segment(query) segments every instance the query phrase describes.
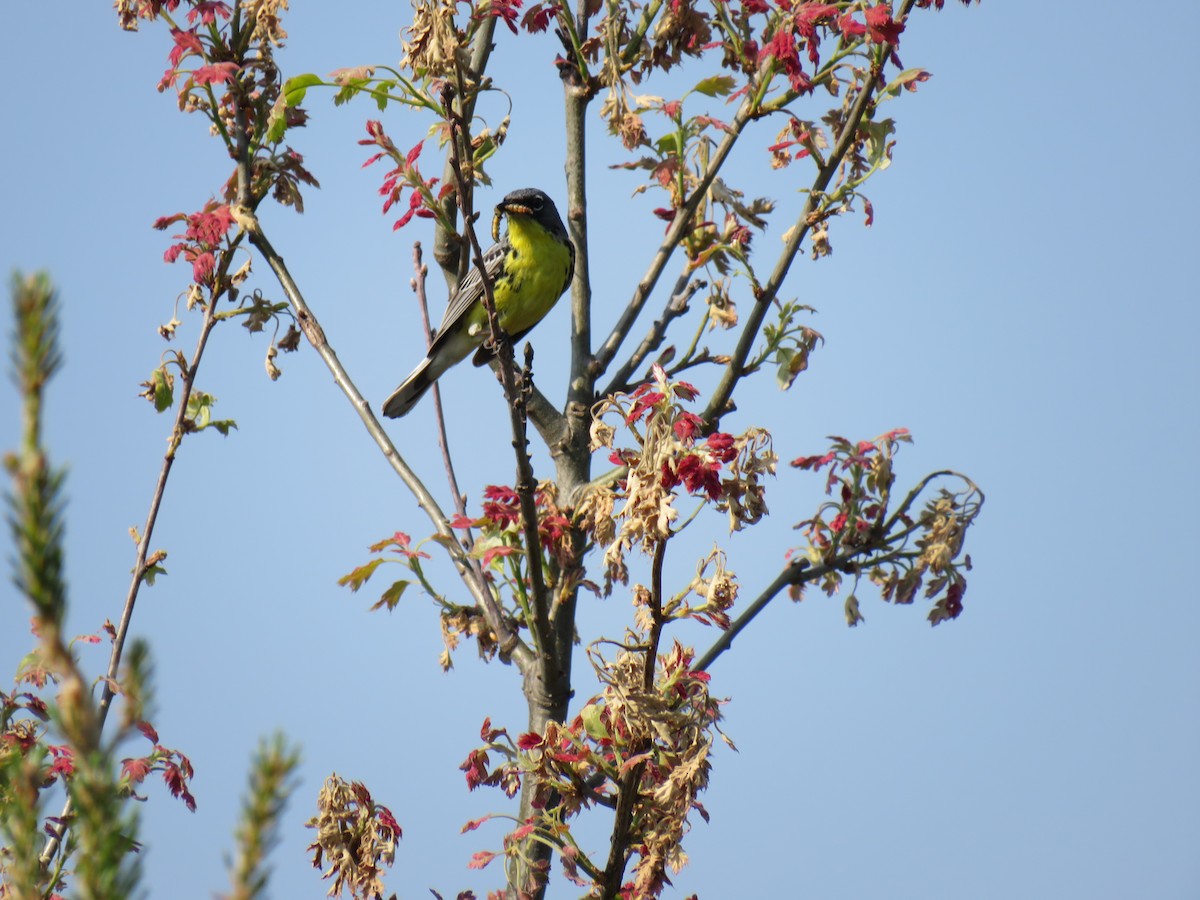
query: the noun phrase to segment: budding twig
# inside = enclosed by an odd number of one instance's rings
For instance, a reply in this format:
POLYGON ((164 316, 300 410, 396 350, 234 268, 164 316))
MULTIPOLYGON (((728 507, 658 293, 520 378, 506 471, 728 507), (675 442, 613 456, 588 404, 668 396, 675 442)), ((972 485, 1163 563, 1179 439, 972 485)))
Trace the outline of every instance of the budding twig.
POLYGON ((854 144, 859 126, 867 112, 878 84, 878 69, 874 67, 866 76, 832 151, 808 190, 806 201, 791 230, 774 269, 756 298, 748 314, 736 347, 721 379, 702 415, 706 422, 715 423, 725 411, 737 384, 746 371, 745 364, 757 338, 768 309, 775 300, 803 240, 808 233, 824 192, 843 160, 854 144))
POLYGON ((509 408, 517 470, 515 489, 519 497, 534 619, 529 624, 535 648, 544 659, 550 634, 547 594, 542 571, 542 560, 535 495, 536 484, 528 450, 525 405, 520 387, 511 340, 501 327, 496 309, 492 282, 487 273, 482 249, 475 231, 471 195, 464 185, 461 148, 469 145, 465 124, 454 111, 452 104, 447 103, 451 132, 450 149, 456 184, 461 187, 456 193, 473 262, 479 273, 483 291, 481 299, 487 312, 491 342, 495 350, 500 379, 509 408))
MULTIPOLYGON (((435 381, 432 387, 432 392, 438 436, 438 442, 456 510, 461 516, 466 516, 465 495, 460 491, 448 445, 448 441, 439 383, 435 381)), ((431 325, 426 287, 428 267, 423 264, 421 243, 415 242, 413 248, 413 261, 415 273, 411 283, 418 300, 418 305, 421 315, 427 350, 432 346, 434 336, 431 325)), ((470 531, 465 542, 469 547, 470 541, 470 531)))

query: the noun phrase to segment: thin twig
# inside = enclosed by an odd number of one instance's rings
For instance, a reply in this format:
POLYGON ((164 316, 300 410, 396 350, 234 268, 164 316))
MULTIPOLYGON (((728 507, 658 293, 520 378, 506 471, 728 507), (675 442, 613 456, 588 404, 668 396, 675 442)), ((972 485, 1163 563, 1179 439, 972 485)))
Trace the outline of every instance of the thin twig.
MULTIPOLYGON (((439 446, 450 489, 457 513, 467 519, 465 494, 459 488, 449 447, 439 382, 434 381, 432 392, 439 446)), ((422 262, 422 249, 419 242, 414 242, 413 254, 415 274, 412 284, 418 300, 426 342, 427 351, 432 345, 434 334, 430 322, 426 284, 428 269, 422 262)), ((473 531, 469 527, 464 529, 460 541, 468 552, 467 561, 471 571, 479 586, 479 593, 490 593, 481 561, 468 553, 474 542, 473 531)))
MULTIPOLYGON (((620 778, 609 855, 603 876, 602 897, 617 897, 628 858, 628 840, 646 761, 642 759, 620 778)), ((660 642, 665 619, 662 613, 663 601, 663 568, 667 543, 665 539, 655 544, 652 559, 650 599, 651 624, 644 650, 645 654, 642 689, 648 694, 653 690, 660 642)), ((646 752, 647 746, 632 747, 632 756, 646 752)))
MULTIPOLYGON (((470 193, 459 190, 456 194, 463 219, 464 229, 483 288, 482 300, 487 313, 491 340, 496 351, 497 366, 509 408, 517 470, 516 489, 521 509, 534 619, 529 624, 535 648, 544 658, 550 632, 549 628, 547 593, 542 570, 542 560, 535 495, 536 485, 528 448, 524 400, 519 385, 512 344, 500 325, 494 297, 493 286, 483 259, 483 252, 476 233, 470 193)), ((459 147, 469 144, 464 122, 456 116, 450 104, 446 104, 450 117, 451 138, 450 145, 451 159, 457 184, 462 184, 462 164, 459 147)))
POLYGON ((929 484, 937 478, 945 476, 959 478, 978 490, 972 481, 964 475, 953 470, 936 470, 928 474, 909 491, 905 498, 884 524, 881 529, 885 532, 890 532, 895 523, 900 519, 906 516, 913 503, 929 484))
MULTIPOLYGON (((571 311, 571 381, 569 386, 568 404, 572 400, 591 406, 592 379, 588 377, 593 361, 591 346, 591 293, 586 181, 586 115, 589 93, 586 85, 574 85, 568 82, 565 86, 567 94, 566 150, 567 158, 567 225, 575 250, 571 311)), ((579 15, 586 16, 582 3, 579 15)))
MULTIPOLYGON (((448 285, 452 287, 460 283, 465 275, 467 256, 456 232, 438 226, 435 232, 433 257, 442 269, 448 285)), ((481 82, 495 44, 493 40, 497 16, 486 15, 476 20, 478 29, 473 40, 469 65, 469 74, 481 82)), ((460 91, 450 104, 446 104, 448 111, 456 111, 467 121, 472 121, 479 92, 474 91, 465 93, 460 91)), ((454 174, 451 162, 448 158, 443 168, 442 181, 447 184, 455 184, 459 190, 470 191, 472 186, 453 181, 454 174)), ((453 217, 457 208, 455 199, 451 194, 442 201, 445 212, 453 217)))
POLYGON ((570 436, 568 420, 534 384, 529 384, 527 392, 527 411, 529 419, 550 451, 553 460, 558 462, 568 448, 570 436))
MULTIPOLYGON (((436 380, 432 387, 432 393, 438 437, 438 443, 456 511, 462 516, 466 517, 465 495, 460 491, 449 449, 445 420, 440 394, 440 385, 436 380)), ((413 261, 415 274, 411 283, 418 300, 427 351, 431 348, 434 335, 431 324, 426 286, 427 269, 422 260, 422 250, 420 242, 415 242, 413 246, 413 261)), ((469 547, 471 542, 471 532, 467 529, 464 544, 469 547)))
MULTIPOLYGON (((135 563, 118 625, 115 632, 97 713, 98 728, 102 729, 113 701, 122 656, 137 599, 146 574, 150 546, 170 474, 186 429, 187 412, 197 373, 210 335, 217 322, 217 307, 220 293, 210 299, 190 362, 182 376, 177 409, 167 450, 162 461, 141 535, 136 548, 135 563)), ((43 866, 48 866, 58 850, 65 833, 72 809, 72 801, 68 798, 64 805, 58 826, 50 826, 51 831, 40 857, 43 866)), ((240 235, 233 239, 220 264, 215 283, 226 284, 228 268, 241 239, 240 235)))
POLYGON ((738 617, 713 645, 700 658, 692 668, 696 671, 706 671, 719 656, 732 645, 733 641, 771 601, 784 588, 810 580, 812 576, 807 573, 811 571, 808 560, 802 559, 788 564, 777 577, 738 617))
POLYGON ((651 262, 649 269, 637 286, 631 299, 604 343, 596 352, 593 364, 593 374, 596 378, 610 365, 649 297, 675 249, 693 226, 693 216, 746 126, 753 119, 756 109, 756 99, 752 96, 743 100, 701 178, 682 206, 678 209, 659 248, 651 262))
POLYGON ((673 321, 688 312, 690 299, 707 284, 702 281, 693 281, 690 274, 686 273, 678 278, 661 317, 654 322, 638 347, 625 363, 613 374, 608 385, 599 393, 604 398, 626 389, 630 386, 630 379, 647 357, 661 346, 668 328, 673 321))
POLYGON ((735 350, 702 416, 708 423, 715 423, 724 412, 738 382, 745 373, 745 364, 756 340, 767 311, 775 300, 803 240, 807 235, 822 195, 854 143, 859 125, 866 113, 878 84, 881 62, 868 73, 831 152, 808 191, 807 198, 771 274, 761 290, 755 294, 755 302, 748 315, 735 350))
POLYGON ((925 488, 937 477, 948 476, 962 478, 977 492, 983 495, 969 478, 951 470, 939 470, 926 476, 909 492, 901 505, 887 520, 876 539, 862 546, 853 548, 818 566, 812 566, 806 558, 790 562, 777 577, 741 614, 710 648, 702 655, 693 668, 698 671, 706 671, 716 659, 731 646, 733 641, 771 601, 785 587, 801 585, 817 581, 830 572, 841 571, 852 565, 871 567, 900 558, 911 551, 904 550, 909 537, 920 528, 920 524, 914 524, 892 534, 893 525, 902 517, 925 488), (865 556, 872 557, 864 564, 855 561, 865 556))
POLYGON ((455 535, 443 510, 397 449, 326 339, 324 332, 283 261, 262 230, 261 224, 253 214, 239 209, 234 216, 250 236, 250 241, 268 262, 292 308, 300 328, 332 374, 335 382, 351 402, 368 432, 390 465, 409 489, 440 535, 448 540, 442 541, 460 576, 479 604, 489 625, 495 633, 503 658, 510 658, 524 672, 534 660, 530 649, 510 627, 491 588, 473 578, 470 558, 455 535))
MULTIPOLYGON (((240 141, 237 163, 239 205, 232 210, 237 222, 248 235, 251 242, 268 262, 292 308, 299 327, 329 369, 335 381, 353 405, 367 430, 393 469, 401 478, 444 540, 443 544, 464 583, 474 596, 497 639, 502 659, 511 659, 523 673, 530 668, 533 658, 531 651, 509 624, 490 585, 482 578, 477 578, 469 556, 451 527, 439 504, 401 455, 338 358, 281 257, 265 235, 252 207, 247 206, 251 173, 247 145, 240 141)), ((235 114, 244 116, 243 104, 239 103, 235 114)))
POLYGON ((663 607, 663 571, 667 542, 665 538, 655 545, 652 560, 650 602, 651 624, 646 655, 643 680, 643 689, 648 692, 652 690, 657 662, 658 650, 665 621, 662 611, 663 607))
MULTIPOLYGON (((102 729, 113 700, 124 647, 137 598, 148 567, 149 548, 170 473, 185 431, 188 405, 201 359, 209 337, 218 320, 217 307, 229 284, 228 272, 243 236, 239 234, 232 239, 220 259, 213 283, 218 286, 211 294, 193 356, 186 372, 182 373, 182 390, 168 448, 165 453, 135 557, 135 564, 119 623, 115 633, 104 685, 97 710, 97 728, 102 729)), ((237 167, 239 204, 251 208, 258 203, 250 196, 249 133, 244 105, 239 101, 235 112, 237 127, 237 167)), ((40 857, 43 866, 47 866, 59 850, 69 822, 72 805, 69 797, 65 803, 58 827, 53 827, 40 857)))

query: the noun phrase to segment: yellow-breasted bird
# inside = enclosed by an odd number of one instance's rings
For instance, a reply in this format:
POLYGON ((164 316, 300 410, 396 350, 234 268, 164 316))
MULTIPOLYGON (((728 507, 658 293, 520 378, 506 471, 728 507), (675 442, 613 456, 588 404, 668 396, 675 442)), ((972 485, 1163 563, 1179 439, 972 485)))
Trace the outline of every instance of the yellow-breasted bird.
MULTIPOLYGON (((496 208, 492 238, 498 241, 483 254, 484 266, 490 279, 500 326, 515 342, 523 337, 551 310, 573 279, 575 250, 552 199, 540 189, 526 188, 508 193, 496 208), (497 236, 500 216, 507 216, 507 228, 503 241, 497 236)), ((478 269, 472 268, 450 300, 441 324, 424 360, 383 403, 383 415, 393 418, 404 416, 443 373, 475 351, 474 365, 486 364, 492 355, 481 346, 491 337, 483 298, 483 285, 478 269)))

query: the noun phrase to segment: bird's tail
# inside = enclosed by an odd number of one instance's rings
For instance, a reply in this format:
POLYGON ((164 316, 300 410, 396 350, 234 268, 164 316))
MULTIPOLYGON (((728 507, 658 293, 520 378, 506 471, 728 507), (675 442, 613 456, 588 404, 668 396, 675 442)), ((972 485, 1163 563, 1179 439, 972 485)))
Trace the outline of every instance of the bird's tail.
POLYGON ((416 404, 442 373, 439 369, 431 369, 432 360, 427 356, 385 401, 382 408, 383 415, 390 418, 397 418, 406 415, 416 404))

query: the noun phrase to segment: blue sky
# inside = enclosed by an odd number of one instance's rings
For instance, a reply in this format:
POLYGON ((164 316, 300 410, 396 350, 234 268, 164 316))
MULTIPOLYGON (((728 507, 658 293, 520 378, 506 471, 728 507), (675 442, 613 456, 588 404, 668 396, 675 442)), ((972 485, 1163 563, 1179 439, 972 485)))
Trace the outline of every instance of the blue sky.
MULTIPOLYGON (((864 626, 846 629, 839 599, 778 600, 713 668, 713 692, 730 698, 725 727, 741 752, 720 752, 705 801, 713 822, 695 824, 675 897, 806 896, 825 898, 1194 897, 1200 894, 1199 610, 1192 569, 1200 491, 1189 472, 1200 433, 1195 211, 1200 187, 1191 157, 1200 134, 1186 102, 1200 8, 1190 1, 1155 4, 1149 30, 1116 0, 1079 5, 992 1, 914 17, 900 54, 935 77, 887 110, 900 123, 894 164, 869 184, 876 224, 837 222, 830 259, 797 261, 784 292, 814 306, 827 343, 789 394, 762 380, 740 393, 737 424, 770 427, 782 459, 822 451, 827 433, 865 439, 902 425, 917 437, 898 457, 902 484, 942 466, 968 472, 989 498, 969 544, 975 566, 961 619, 930 630, 923 607, 892 608, 863 591, 864 626)), ((330 770, 366 782, 406 829, 388 887, 405 897, 493 886, 500 873, 466 871, 471 852, 499 845, 500 829, 458 836, 464 821, 504 807, 500 795, 468 794, 458 769, 486 716, 519 732, 525 719, 516 673, 460 650, 455 671, 443 676, 433 604, 413 591, 390 617, 334 583, 395 529, 427 534, 425 522, 310 349, 282 359, 283 379, 266 380, 264 338, 230 327, 217 334, 200 383, 241 427, 227 439, 204 433, 183 446, 154 545, 169 550, 168 576, 142 594, 133 630, 153 643, 162 739, 196 763, 194 816, 154 785, 144 810, 146 886, 152 896, 208 896, 220 889, 245 770, 259 737, 280 728, 303 747, 301 779, 274 862, 273 897, 320 897, 325 889, 302 855, 317 788, 330 770)), ((168 240, 149 226, 157 216, 198 208, 226 177, 228 164, 201 122, 155 91, 169 45, 161 27, 124 35, 102 2, 51 19, 39 4, 14 5, 0 39, 11 77, 5 90, 0 269, 48 268, 62 291, 66 366, 49 392, 48 437, 55 459, 70 466, 68 548, 75 631, 118 616, 134 554, 126 529, 143 521, 169 423, 135 395, 166 347, 156 333, 189 275, 160 261, 168 240)), ((359 386, 377 405, 421 356, 409 289, 411 240, 432 238, 417 226, 393 234, 375 193, 381 173, 360 168, 366 106, 335 108, 311 97, 312 126, 294 138, 323 187, 309 192, 304 216, 272 208, 262 218, 359 386)), ((536 183, 563 201, 560 95, 552 38, 516 44, 502 31, 494 74, 515 96, 511 137, 491 170, 496 192, 536 183)), ((616 159, 594 118, 590 184, 598 317, 614 318, 662 231, 628 174, 603 168, 616 159)), ((344 6, 296 2, 282 64, 288 74, 398 59, 402 9, 381 1, 344 6)), ((726 542, 746 600, 771 580, 819 497, 818 479, 785 469, 769 489, 770 523, 727 542, 714 525, 693 549, 726 542)), ((512 483, 506 438, 490 448, 479 437, 504 432, 499 392, 485 372, 461 370, 445 380, 461 480, 475 499, 484 483, 512 483)), ((561 400, 567 318, 564 304, 534 332, 540 386, 561 400)), ((414 465, 445 496, 425 407, 388 428, 414 465)), ((0 660, 12 670, 28 647, 27 609, 8 585, 0 595, 0 660)), ((619 632, 630 610, 620 595, 582 604, 580 633, 619 632)), ((800 170, 745 178, 794 210, 800 170)), ((0 388, 0 445, 17 441, 15 394, 0 388)), ((398 143, 416 143, 425 128, 396 115, 385 122, 398 143)), ((695 559, 680 551, 673 572, 689 578, 695 559)), ((704 649, 714 636, 698 629, 679 635, 704 649)), ((85 660, 99 674, 107 657, 96 649, 85 660)), ((263 292, 279 292, 256 261, 263 292)))

